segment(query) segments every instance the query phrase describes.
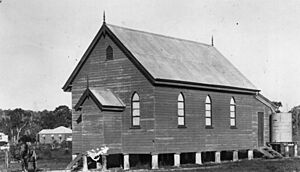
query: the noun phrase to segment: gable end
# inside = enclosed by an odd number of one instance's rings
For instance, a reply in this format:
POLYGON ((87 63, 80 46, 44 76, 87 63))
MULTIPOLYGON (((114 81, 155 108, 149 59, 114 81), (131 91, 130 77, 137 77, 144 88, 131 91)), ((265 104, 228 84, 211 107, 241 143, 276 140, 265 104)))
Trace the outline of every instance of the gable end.
POLYGON ((81 59, 76 67, 70 76, 67 81, 62 88, 65 92, 70 92, 72 89, 72 83, 79 72, 91 53, 98 41, 103 36, 105 39, 105 36, 109 36, 111 39, 121 50, 129 59, 142 73, 153 85, 154 81, 154 78, 135 58, 132 54, 122 43, 104 23, 102 26, 91 43, 81 59))
MULTIPOLYGON (((106 98, 110 98, 110 101, 106 102, 101 102, 101 99, 99 98, 99 94, 98 96, 94 93, 92 93, 96 91, 92 91, 88 88, 87 88, 82 95, 77 103, 74 107, 74 108, 76 111, 81 110, 81 107, 87 98, 91 98, 100 110, 105 111, 122 111, 125 109, 126 105, 118 98, 112 93, 109 91, 105 91, 109 94, 106 95, 106 98), (114 101, 114 102, 112 101, 113 99, 114 101)), ((103 96, 101 97, 103 100, 103 96)))

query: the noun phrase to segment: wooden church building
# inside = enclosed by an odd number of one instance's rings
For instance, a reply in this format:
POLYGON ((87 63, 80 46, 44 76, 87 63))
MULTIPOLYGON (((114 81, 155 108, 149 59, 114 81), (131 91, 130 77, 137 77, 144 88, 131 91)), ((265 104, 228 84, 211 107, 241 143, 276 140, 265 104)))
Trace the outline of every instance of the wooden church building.
POLYGON ((109 148, 108 153, 102 156, 103 166, 107 168, 118 166, 128 170, 138 164, 149 164, 149 168, 155 169, 165 165, 177 166, 189 162, 200 164, 207 161, 221 162, 228 154, 234 160, 241 156, 241 151, 246 151, 247 158, 251 159, 253 155, 253 149, 265 145, 269 140, 269 115, 274 112, 273 106, 266 98, 259 94, 259 90, 212 45, 141 31, 131 29, 108 24, 104 21, 99 31, 91 43, 73 72, 63 87, 64 92, 72 92, 72 99, 73 155, 105 146, 109 148))

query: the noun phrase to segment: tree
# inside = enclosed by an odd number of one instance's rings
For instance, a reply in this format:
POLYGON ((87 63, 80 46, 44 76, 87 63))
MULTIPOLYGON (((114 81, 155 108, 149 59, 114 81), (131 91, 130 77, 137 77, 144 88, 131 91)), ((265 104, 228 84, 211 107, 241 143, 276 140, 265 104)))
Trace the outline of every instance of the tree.
POLYGON ((28 138, 30 138, 26 140, 31 140, 29 141, 34 142, 36 139, 36 137, 39 131, 40 131, 44 128, 41 127, 39 118, 35 117, 34 117, 29 121, 28 125, 25 126, 27 127, 24 127, 22 135, 24 136, 24 135, 28 138))
POLYGON ((71 127, 72 123, 72 113, 70 109, 69 110, 68 106, 63 105, 58 107, 53 111, 53 112, 55 119, 56 123, 56 127, 63 126, 67 127, 71 127))
POLYGON ((8 115, 10 119, 9 122, 10 120, 11 137, 12 137, 14 142, 18 141, 20 138, 20 134, 24 127, 26 127, 31 119, 31 113, 22 109, 18 108, 14 110, 9 112, 8 115))
POLYGON ((300 105, 294 107, 288 112, 292 113, 292 131, 293 135, 298 135, 300 126, 300 105))
POLYGON ((10 129, 11 128, 10 123, 10 118, 6 115, 12 110, 0 110, 1 111, 0 114, 1 112, 0 123, 0 132, 2 132, 9 136, 9 138, 11 138, 10 129))
POLYGON ((43 129, 52 129, 60 126, 71 127, 72 123, 72 114, 70 109, 64 105, 56 107, 54 111, 50 111, 46 110, 37 112, 33 111, 25 110, 19 108, 12 110, 0 110, 0 132, 5 132, 13 142, 17 142, 20 138, 24 137, 28 137, 32 141, 36 139, 36 134, 43 129))
POLYGON ((10 128, 10 122, 9 118, 2 118, 0 121, 0 131, 4 133, 10 137, 11 137, 10 134, 10 130, 11 126, 10 128))
POLYGON ((45 129, 52 129, 60 126, 71 127, 72 123, 72 115, 71 110, 67 107, 69 106, 62 105, 57 107, 56 107, 54 111, 49 111, 45 110, 41 112, 41 127, 45 129))
POLYGON ((47 129, 51 129, 55 128, 56 122, 55 117, 52 111, 49 111, 45 110, 41 112, 41 120, 40 124, 42 128, 47 129))

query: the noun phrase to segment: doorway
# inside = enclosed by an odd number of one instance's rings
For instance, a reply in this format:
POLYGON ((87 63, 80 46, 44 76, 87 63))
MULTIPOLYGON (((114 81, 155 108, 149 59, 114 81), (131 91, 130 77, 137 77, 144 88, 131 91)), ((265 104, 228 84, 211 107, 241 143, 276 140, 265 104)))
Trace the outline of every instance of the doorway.
POLYGON ((259 148, 260 146, 264 146, 264 113, 262 112, 258 112, 258 144, 259 148))

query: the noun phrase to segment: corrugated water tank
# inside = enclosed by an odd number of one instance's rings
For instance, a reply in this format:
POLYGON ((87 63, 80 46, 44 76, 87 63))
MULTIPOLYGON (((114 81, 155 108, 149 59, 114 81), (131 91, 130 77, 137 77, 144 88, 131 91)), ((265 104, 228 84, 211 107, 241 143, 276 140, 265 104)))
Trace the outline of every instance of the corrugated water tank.
POLYGON ((275 142, 292 142, 292 114, 290 113, 277 113, 272 115, 272 140, 270 141, 275 142))

